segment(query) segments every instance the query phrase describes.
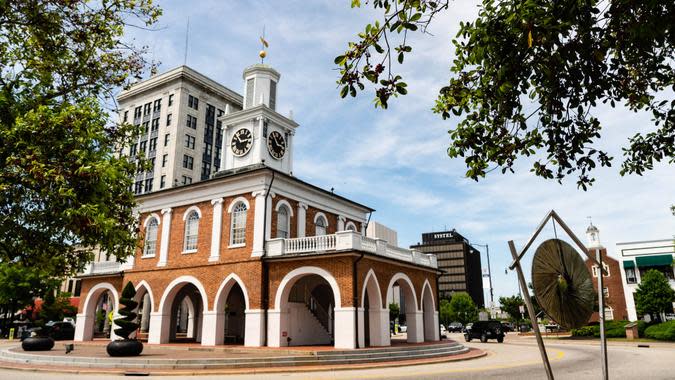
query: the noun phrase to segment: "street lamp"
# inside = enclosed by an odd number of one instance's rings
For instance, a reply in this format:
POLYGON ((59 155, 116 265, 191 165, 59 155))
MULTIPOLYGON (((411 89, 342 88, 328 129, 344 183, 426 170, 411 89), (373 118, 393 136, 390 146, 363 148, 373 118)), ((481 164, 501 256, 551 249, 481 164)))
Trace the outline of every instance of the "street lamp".
POLYGON ((493 289, 491 275, 490 259, 489 252, 489 245, 487 244, 471 244, 473 245, 481 247, 485 247, 487 256, 488 272, 489 283, 490 297, 490 307, 494 307, 494 302, 493 289))

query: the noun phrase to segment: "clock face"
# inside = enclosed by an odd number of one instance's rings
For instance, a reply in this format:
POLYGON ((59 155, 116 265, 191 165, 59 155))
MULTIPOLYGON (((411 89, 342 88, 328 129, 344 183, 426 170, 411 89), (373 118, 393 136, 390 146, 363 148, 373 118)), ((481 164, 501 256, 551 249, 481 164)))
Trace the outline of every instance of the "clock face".
POLYGON ((272 157, 276 159, 280 159, 284 156, 286 147, 286 142, 282 134, 277 131, 273 131, 268 135, 267 143, 268 149, 272 157))
POLYGON ((252 146, 252 142, 253 140, 251 131, 245 128, 242 128, 235 132, 232 138, 231 143, 231 148, 234 155, 239 156, 243 156, 249 152, 252 146))

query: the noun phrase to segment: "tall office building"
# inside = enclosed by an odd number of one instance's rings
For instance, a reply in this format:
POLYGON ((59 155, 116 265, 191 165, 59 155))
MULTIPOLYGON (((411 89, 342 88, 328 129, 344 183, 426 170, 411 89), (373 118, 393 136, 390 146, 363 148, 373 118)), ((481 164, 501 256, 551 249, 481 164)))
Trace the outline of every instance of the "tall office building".
POLYGON ((484 307, 485 303, 482 285, 481 260, 481 255, 479 251, 470 245, 468 240, 452 229, 452 231, 422 233, 422 244, 410 246, 410 248, 426 253, 432 253, 437 256, 438 268, 446 272, 439 279, 439 293, 441 298, 450 298, 453 293, 463 291, 468 293, 478 307, 484 307))
POLYGON ((191 183, 206 179, 219 170, 221 166, 223 127, 219 117, 242 110, 243 106, 243 96, 186 66, 181 66, 164 73, 135 84, 129 89, 121 93, 118 99, 121 121, 131 123, 141 128, 141 133, 137 141, 122 149, 122 154, 133 156, 139 155, 148 159, 152 166, 151 170, 137 173, 134 182, 134 194, 141 194, 191 183))

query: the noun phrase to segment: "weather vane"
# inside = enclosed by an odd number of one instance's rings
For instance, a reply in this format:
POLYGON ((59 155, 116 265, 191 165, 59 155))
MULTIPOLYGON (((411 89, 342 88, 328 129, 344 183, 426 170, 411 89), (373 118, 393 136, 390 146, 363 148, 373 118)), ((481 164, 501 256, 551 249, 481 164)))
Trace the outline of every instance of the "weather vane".
POLYGON ((264 63, 264 60, 267 54, 265 50, 265 48, 268 48, 269 46, 268 42, 265 39, 265 28, 263 25, 263 32, 261 37, 260 35, 260 39, 262 46, 262 48, 260 52, 259 51, 259 55, 261 59, 261 63, 264 63))

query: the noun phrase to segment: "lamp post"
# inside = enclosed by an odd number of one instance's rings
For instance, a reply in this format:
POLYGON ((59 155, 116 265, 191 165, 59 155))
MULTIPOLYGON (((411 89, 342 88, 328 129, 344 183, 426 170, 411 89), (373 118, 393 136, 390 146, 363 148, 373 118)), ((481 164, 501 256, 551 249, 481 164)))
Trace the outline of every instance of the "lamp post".
POLYGON ((489 245, 487 244, 473 244, 473 245, 481 247, 485 247, 486 251, 488 268, 489 288, 490 292, 490 306, 491 308, 494 306, 493 285, 492 287, 491 272, 490 262, 489 249, 489 245))

